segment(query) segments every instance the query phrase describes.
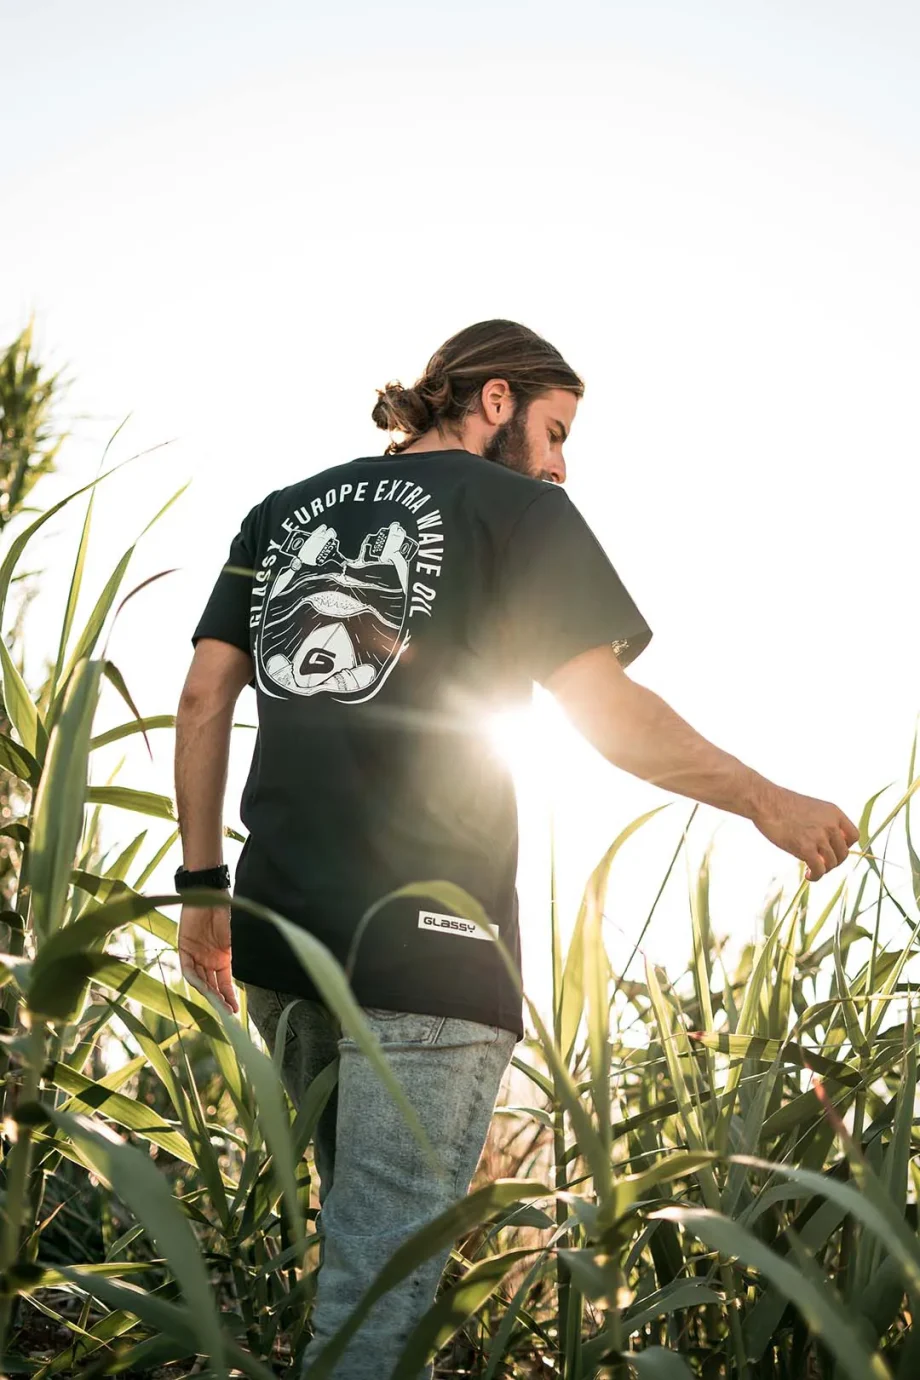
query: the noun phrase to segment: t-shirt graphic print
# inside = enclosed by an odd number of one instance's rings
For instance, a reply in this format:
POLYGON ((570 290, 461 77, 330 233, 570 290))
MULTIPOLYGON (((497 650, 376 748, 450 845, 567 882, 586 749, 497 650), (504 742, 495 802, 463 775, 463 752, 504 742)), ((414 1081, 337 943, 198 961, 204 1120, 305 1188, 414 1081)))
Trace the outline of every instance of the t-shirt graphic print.
POLYGON ((377 694, 410 641, 409 612, 429 614, 436 591, 423 582, 411 589, 412 564, 424 542, 425 569, 440 574, 444 546, 440 512, 432 508, 430 495, 412 483, 380 481, 377 485, 343 483, 282 520, 280 532, 271 541, 253 585, 250 627, 256 630, 254 658, 258 688, 271 697, 330 695, 340 702, 362 703, 377 694), (351 548, 343 549, 338 528, 323 519, 346 503, 399 503, 400 517, 362 535, 351 548))
POLYGON ((267 588, 257 646, 257 668, 262 689, 269 694, 285 691, 298 695, 333 694, 338 698, 370 698, 378 690, 397 659, 404 643, 410 561, 418 546, 395 521, 375 533, 366 535, 354 559, 342 554, 335 529, 321 524, 311 532, 295 526, 281 552, 287 558, 267 588))
MULTIPOLYGON (((517 815, 510 769, 493 744, 488 727, 495 713, 528 700, 533 686, 576 655, 606 643, 626 666, 647 646, 652 632, 589 527, 562 490, 460 450, 364 458, 335 467, 268 495, 247 514, 192 637, 234 644, 251 658, 259 728, 240 810, 248 835, 236 868, 235 896, 258 902, 318 938, 341 964, 361 1005, 469 1019, 523 1033, 521 997, 492 938, 499 937, 520 972, 520 941, 516 898, 517 815), (488 918, 488 934, 437 894, 395 894, 438 879, 471 896, 488 918)), ((231 909, 233 970, 236 980, 323 1001, 276 926, 235 905, 231 909)))

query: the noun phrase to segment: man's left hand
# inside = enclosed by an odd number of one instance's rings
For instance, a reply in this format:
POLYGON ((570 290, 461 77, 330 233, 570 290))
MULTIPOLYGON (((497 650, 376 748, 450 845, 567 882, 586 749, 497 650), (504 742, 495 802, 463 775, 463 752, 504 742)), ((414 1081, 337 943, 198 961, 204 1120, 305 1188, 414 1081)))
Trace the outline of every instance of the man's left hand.
POLYGON ((195 989, 204 992, 213 992, 231 1012, 238 1012, 239 1006, 232 980, 231 964, 230 905, 210 907, 182 906, 177 944, 183 978, 195 989))

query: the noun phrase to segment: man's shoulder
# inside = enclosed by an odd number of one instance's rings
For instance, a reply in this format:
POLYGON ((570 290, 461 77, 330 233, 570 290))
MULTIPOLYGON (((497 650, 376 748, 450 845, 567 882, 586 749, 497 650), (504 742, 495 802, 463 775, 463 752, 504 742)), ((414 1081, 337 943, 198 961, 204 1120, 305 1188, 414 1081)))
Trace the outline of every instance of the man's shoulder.
MULTIPOLYGON (((460 484, 487 499, 500 500, 509 508, 523 510, 552 487, 541 480, 520 473, 470 452, 445 452, 435 460, 427 460, 414 477, 417 483, 427 482, 432 489, 460 484)), ((412 453, 401 455, 361 456, 318 470, 267 494, 253 511, 262 512, 279 507, 296 507, 302 496, 348 480, 360 471, 363 477, 377 473, 382 479, 396 472, 411 469, 412 453)))
POLYGON ((463 452, 460 464, 465 466, 469 477, 487 489, 505 494, 512 500, 516 500, 525 505, 548 487, 542 480, 523 474, 500 463, 474 454, 463 452))

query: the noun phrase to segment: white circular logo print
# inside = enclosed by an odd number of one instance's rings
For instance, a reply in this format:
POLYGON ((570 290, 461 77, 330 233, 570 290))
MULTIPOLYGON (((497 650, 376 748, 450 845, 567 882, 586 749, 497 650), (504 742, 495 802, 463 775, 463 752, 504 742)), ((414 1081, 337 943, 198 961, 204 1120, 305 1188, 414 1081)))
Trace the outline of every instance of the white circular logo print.
POLYGON ((379 690, 409 639, 406 631, 411 563, 420 545, 397 520, 365 535, 354 552, 342 552, 336 527, 323 523, 309 527, 285 522, 285 538, 267 575, 256 635, 255 662, 261 687, 271 693, 284 692, 302 697, 325 693, 345 701, 369 699, 379 690))

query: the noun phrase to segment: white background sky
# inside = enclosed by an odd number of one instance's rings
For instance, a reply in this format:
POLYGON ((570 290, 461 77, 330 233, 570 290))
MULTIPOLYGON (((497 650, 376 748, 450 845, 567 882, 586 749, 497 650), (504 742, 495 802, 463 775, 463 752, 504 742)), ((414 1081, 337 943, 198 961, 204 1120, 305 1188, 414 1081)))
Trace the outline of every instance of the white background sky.
MULTIPOLYGON (((375 387, 396 376, 410 383, 443 338, 478 318, 509 315, 546 334, 588 381, 568 453, 570 495, 586 514, 656 634, 632 671, 708 737, 785 786, 833 800, 855 818, 869 795, 891 781, 903 788, 920 695, 916 529, 920 288, 920 13, 912 3, 490 4, 308 4, 0 2, 0 125, 3 131, 0 330, 9 339, 34 310, 41 354, 73 375, 67 411, 77 419, 57 477, 42 484, 43 504, 91 478, 110 430, 130 410, 114 458, 174 437, 173 444, 129 468, 101 491, 90 579, 92 594, 154 511, 188 477, 193 487, 137 554, 133 581, 174 565, 179 571, 141 595, 116 628, 110 648, 146 714, 173 710, 190 653, 188 638, 241 516, 269 490, 386 444, 369 420, 375 387)), ((518 734, 517 764, 524 789, 522 895, 526 979, 538 998, 546 994, 546 804, 554 795, 564 911, 570 917, 587 872, 623 825, 669 797, 605 765, 544 710, 536 743, 518 734)), ((716 828, 712 903, 716 930, 746 940, 775 879, 795 888, 798 867, 743 821, 702 809, 694 828, 696 858, 716 828)), ((608 906, 612 961, 623 960, 652 902, 692 802, 679 799, 625 850, 608 906)), ((28 634, 33 665, 49 650, 79 528, 75 509, 31 556, 50 573, 28 634)), ((653 925, 648 947, 675 971, 688 950, 686 872, 679 866, 653 925)), ((123 783, 169 791, 173 735, 158 734, 153 767, 132 755, 123 783)), ((240 735, 227 817, 232 820, 252 738, 240 735)), ((130 838, 137 819, 113 812, 111 837, 130 838)))

